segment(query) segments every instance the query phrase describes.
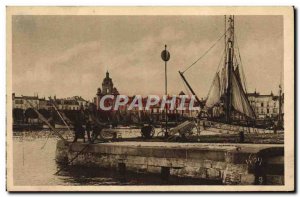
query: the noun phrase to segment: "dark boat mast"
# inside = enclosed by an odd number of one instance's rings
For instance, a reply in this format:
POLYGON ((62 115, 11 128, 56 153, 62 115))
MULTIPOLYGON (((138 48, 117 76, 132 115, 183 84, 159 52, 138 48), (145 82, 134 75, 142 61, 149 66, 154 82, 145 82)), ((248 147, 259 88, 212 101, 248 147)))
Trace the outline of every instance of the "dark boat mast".
POLYGON ((226 102, 226 122, 229 123, 231 122, 232 103, 232 78, 233 66, 234 48, 234 16, 229 16, 228 23, 229 21, 229 31, 228 40, 226 48, 227 52, 228 50, 227 63, 227 79, 228 79, 225 102, 226 102))

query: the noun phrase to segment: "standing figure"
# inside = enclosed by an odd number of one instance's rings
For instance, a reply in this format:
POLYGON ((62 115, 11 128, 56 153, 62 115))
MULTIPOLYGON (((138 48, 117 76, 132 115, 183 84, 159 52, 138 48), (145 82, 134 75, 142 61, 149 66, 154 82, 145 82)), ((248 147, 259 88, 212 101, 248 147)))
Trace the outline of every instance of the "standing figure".
POLYGON ((88 142, 91 142, 91 137, 90 133, 92 130, 92 125, 90 120, 87 120, 86 123, 86 132, 88 140, 88 142))
POLYGON ((93 126, 92 141, 93 142, 97 139, 100 134, 100 133, 102 129, 99 125, 98 126, 96 122, 93 126))
POLYGON ((75 120, 74 126, 75 136, 73 142, 77 142, 78 137, 79 138, 82 138, 84 143, 85 141, 84 133, 85 135, 84 129, 82 123, 83 125, 83 122, 80 117, 76 117, 78 118, 75 120))

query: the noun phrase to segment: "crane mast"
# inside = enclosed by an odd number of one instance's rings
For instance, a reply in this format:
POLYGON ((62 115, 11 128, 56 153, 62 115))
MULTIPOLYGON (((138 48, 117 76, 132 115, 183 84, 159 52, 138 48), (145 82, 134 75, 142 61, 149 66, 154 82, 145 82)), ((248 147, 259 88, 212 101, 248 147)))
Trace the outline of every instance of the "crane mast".
POLYGON ((181 77, 191 92, 195 97, 195 98, 197 102, 201 108, 203 107, 201 102, 200 99, 199 99, 190 85, 183 74, 184 73, 179 71, 179 73, 181 77))

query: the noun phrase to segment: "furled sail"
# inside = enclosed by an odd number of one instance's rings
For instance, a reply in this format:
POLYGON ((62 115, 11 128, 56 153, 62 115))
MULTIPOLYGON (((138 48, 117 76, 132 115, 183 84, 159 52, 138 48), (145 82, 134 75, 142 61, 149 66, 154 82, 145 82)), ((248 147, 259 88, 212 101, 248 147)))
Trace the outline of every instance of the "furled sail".
POLYGON ((240 76, 239 66, 236 66, 236 68, 234 70, 235 73, 238 81, 240 82, 241 86, 243 89, 244 91, 245 89, 245 88, 242 82, 241 75, 240 76))
POLYGON ((240 71, 239 73, 239 68, 237 65, 236 68, 235 67, 234 72, 238 81, 241 82, 240 71))
POLYGON ((220 76, 220 93, 221 95, 225 94, 225 93, 227 89, 227 71, 226 67, 224 67, 221 69, 220 76))
POLYGON ((242 87, 241 83, 238 78, 235 72, 232 71, 232 105, 236 111, 238 111, 248 117, 255 119, 255 114, 250 104, 242 87))
POLYGON ((214 79, 210 90, 208 96, 206 103, 206 107, 210 108, 214 106, 214 105, 220 101, 221 94, 220 85, 220 78, 218 73, 216 74, 214 79))

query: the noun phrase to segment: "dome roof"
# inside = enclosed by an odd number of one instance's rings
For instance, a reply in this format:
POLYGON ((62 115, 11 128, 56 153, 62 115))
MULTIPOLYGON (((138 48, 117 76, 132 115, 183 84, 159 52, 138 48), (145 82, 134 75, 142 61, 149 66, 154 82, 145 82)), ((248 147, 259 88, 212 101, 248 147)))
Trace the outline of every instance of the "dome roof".
POLYGON ((109 77, 109 73, 107 70, 106 75, 106 76, 103 80, 102 84, 113 84, 112 81, 113 80, 109 77))

